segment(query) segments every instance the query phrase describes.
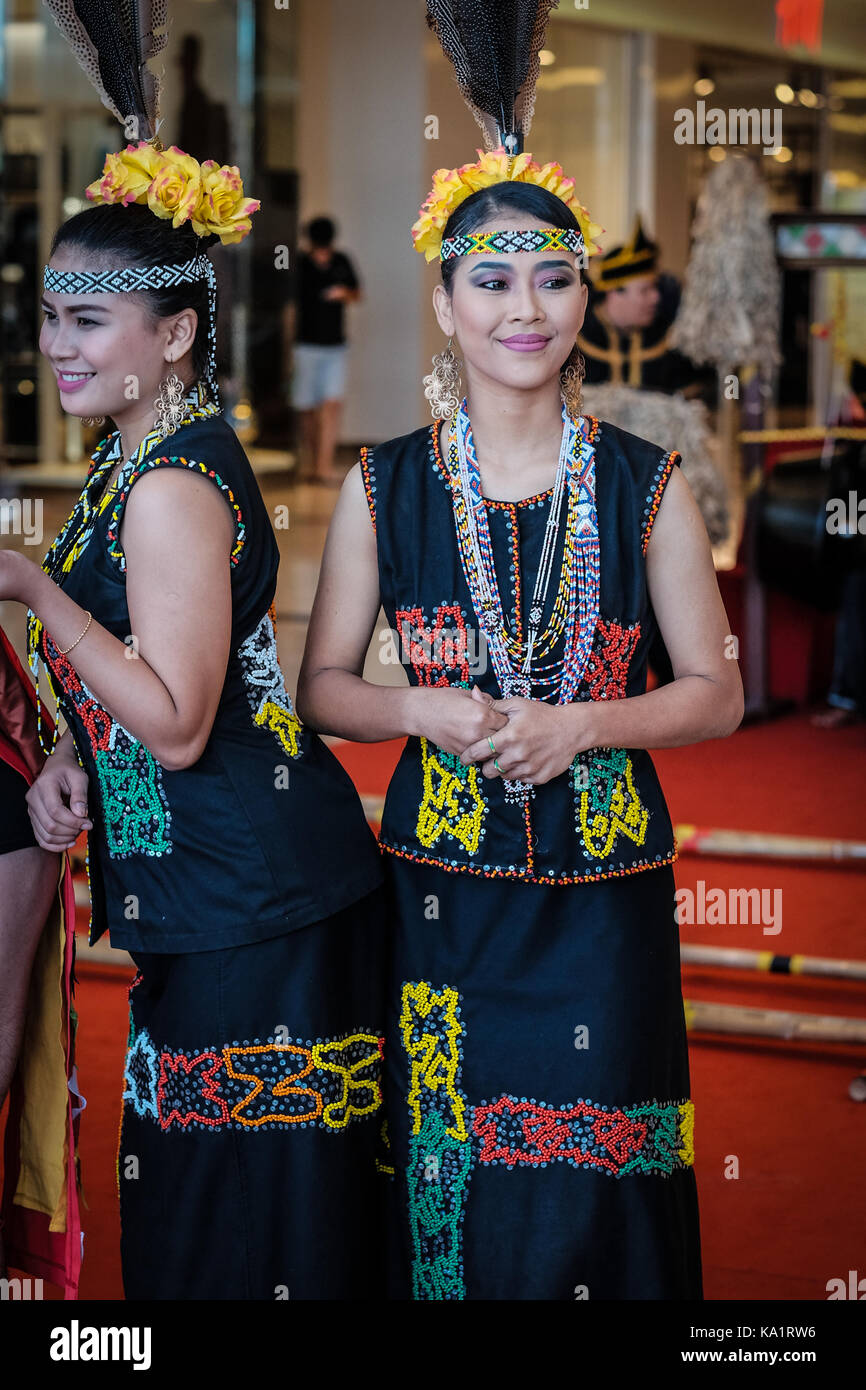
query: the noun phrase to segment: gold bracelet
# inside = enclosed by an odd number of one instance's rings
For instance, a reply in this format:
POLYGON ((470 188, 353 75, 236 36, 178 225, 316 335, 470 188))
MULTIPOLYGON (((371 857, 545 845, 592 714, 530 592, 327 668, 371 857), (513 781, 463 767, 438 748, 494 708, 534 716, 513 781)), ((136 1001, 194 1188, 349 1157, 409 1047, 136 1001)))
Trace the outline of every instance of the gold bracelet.
POLYGON ((58 653, 65 656, 80 642, 87 632, 92 621, 92 613, 87 609, 87 621, 83 630, 71 645, 65 649, 57 648, 58 653))

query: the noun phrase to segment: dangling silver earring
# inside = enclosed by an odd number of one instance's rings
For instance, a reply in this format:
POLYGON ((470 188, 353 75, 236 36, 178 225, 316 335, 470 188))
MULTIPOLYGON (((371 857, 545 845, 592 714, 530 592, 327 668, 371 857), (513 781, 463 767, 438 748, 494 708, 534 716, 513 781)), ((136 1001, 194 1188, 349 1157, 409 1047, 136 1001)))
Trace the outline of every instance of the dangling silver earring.
POLYGON ((447 419, 457 410, 462 392, 461 387, 460 369, 464 363, 452 351, 452 341, 450 337, 446 348, 432 358, 433 371, 423 378, 424 394, 431 407, 431 413, 434 419, 447 419))
POLYGON ((172 369, 160 383, 158 395, 154 403, 156 412, 155 427, 162 436, 170 435, 178 429, 183 421, 185 413, 184 403, 185 389, 183 382, 172 369))
POLYGON ((80 417, 82 425, 94 427, 100 427, 105 424, 105 419, 104 415, 99 417, 80 417))
POLYGON ((570 414, 576 417, 581 416, 583 407, 581 387, 585 376, 585 359, 575 344, 560 374, 561 396, 570 414))

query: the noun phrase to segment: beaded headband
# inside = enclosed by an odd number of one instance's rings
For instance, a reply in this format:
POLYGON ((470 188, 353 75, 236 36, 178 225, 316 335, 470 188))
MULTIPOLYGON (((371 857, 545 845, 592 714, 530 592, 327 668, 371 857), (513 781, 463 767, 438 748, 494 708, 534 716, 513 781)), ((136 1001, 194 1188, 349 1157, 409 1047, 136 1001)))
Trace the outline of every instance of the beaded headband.
POLYGON ((443 239, 440 246, 440 260, 445 261, 453 257, 488 252, 496 253, 533 252, 545 250, 569 250, 582 258, 585 254, 585 244, 582 234, 572 229, 548 228, 515 230, 509 229, 483 233, 470 233, 443 239))
POLYGON ((202 254, 183 263, 145 267, 124 267, 116 270, 98 271, 58 270, 48 265, 44 266, 43 281, 45 291, 68 294, 109 293, 128 293, 140 290, 170 288, 179 284, 207 280, 209 317, 208 332, 208 362, 205 378, 213 402, 219 408, 216 362, 216 278, 214 268, 209 258, 202 254))
MULTIPOLYGON (((595 255, 598 249, 594 239, 603 230, 592 219, 574 194, 574 180, 565 176, 561 167, 555 163, 540 164, 528 153, 510 154, 504 145, 496 149, 478 153, 478 161, 452 170, 443 168, 435 171, 431 190, 412 229, 414 247, 427 261, 496 248, 488 244, 475 246, 474 240, 476 236, 531 238, 538 235, 563 237, 555 246, 575 250, 578 255, 595 255), (561 201, 573 214, 581 230, 551 228, 481 234, 443 239, 443 230, 455 209, 476 192, 493 186, 512 182, 532 184, 545 189, 561 201), (564 238, 580 236, 580 246, 569 245, 564 238), (465 243, 469 243, 466 250, 457 249, 465 243)), ((531 244, 507 245, 506 250, 528 250, 547 249, 549 243, 541 242, 538 246, 531 244)))

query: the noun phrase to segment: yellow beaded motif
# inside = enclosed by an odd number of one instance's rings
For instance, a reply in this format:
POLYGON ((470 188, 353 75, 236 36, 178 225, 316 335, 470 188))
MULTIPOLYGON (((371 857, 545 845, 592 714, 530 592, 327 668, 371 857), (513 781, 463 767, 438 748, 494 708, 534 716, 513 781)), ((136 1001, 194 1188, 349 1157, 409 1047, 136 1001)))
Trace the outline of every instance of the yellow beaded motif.
POLYGON ((484 832, 483 819, 487 812, 486 802, 479 789, 478 770, 474 765, 465 766, 456 755, 451 755, 420 737, 424 794, 419 809, 416 833, 418 839, 425 848, 433 848, 443 835, 458 840, 470 856, 476 852, 484 832))
POLYGON ((376 1034, 356 1034, 344 1039, 315 1044, 312 1050, 312 1063, 322 1071, 335 1073, 341 1079, 342 1093, 338 1099, 325 1106, 321 1121, 329 1128, 342 1129, 348 1125, 352 1117, 370 1114, 378 1110, 383 1100, 379 1080, 382 1058, 382 1041, 376 1034))
POLYGON ((678 1150, 678 1156, 684 1164, 693 1165, 695 1160, 694 1139, 695 1112, 693 1102, 689 1100, 679 1104, 680 1124, 680 1132, 684 1146, 678 1150))
POLYGON ((634 784, 632 762, 623 749, 600 750, 588 764, 590 786, 579 795, 578 822, 583 843, 593 857, 602 860, 609 855, 618 834, 622 834, 639 846, 644 843, 650 814, 642 804, 634 784))
POLYGON ((445 1126, 445 1133, 460 1142, 468 1138, 465 1122, 465 1101, 456 1088, 460 1061, 460 1039, 464 1029, 458 1018, 459 994, 447 986, 437 993, 427 981, 415 983, 408 982, 403 985, 400 1028, 404 1046, 411 1062, 411 1080, 407 1100, 412 1116, 412 1135, 420 1134, 423 1116, 434 1098, 436 1110, 451 1122, 445 1126), (448 1104, 440 1093, 444 1089, 448 1104), (422 1097, 422 1090, 429 1094, 422 1097))

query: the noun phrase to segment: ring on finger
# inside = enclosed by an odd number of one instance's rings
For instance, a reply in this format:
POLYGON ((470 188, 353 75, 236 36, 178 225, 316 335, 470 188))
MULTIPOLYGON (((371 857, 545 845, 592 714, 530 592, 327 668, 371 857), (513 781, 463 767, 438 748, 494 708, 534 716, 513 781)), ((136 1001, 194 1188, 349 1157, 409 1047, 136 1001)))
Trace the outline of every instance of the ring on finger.
POLYGON ((494 758, 493 764, 497 771, 501 774, 502 770, 498 762, 498 758, 494 758))
POLYGON ((495 758, 496 752, 495 745, 493 741, 492 736, 488 736, 487 740, 491 751, 495 758))

